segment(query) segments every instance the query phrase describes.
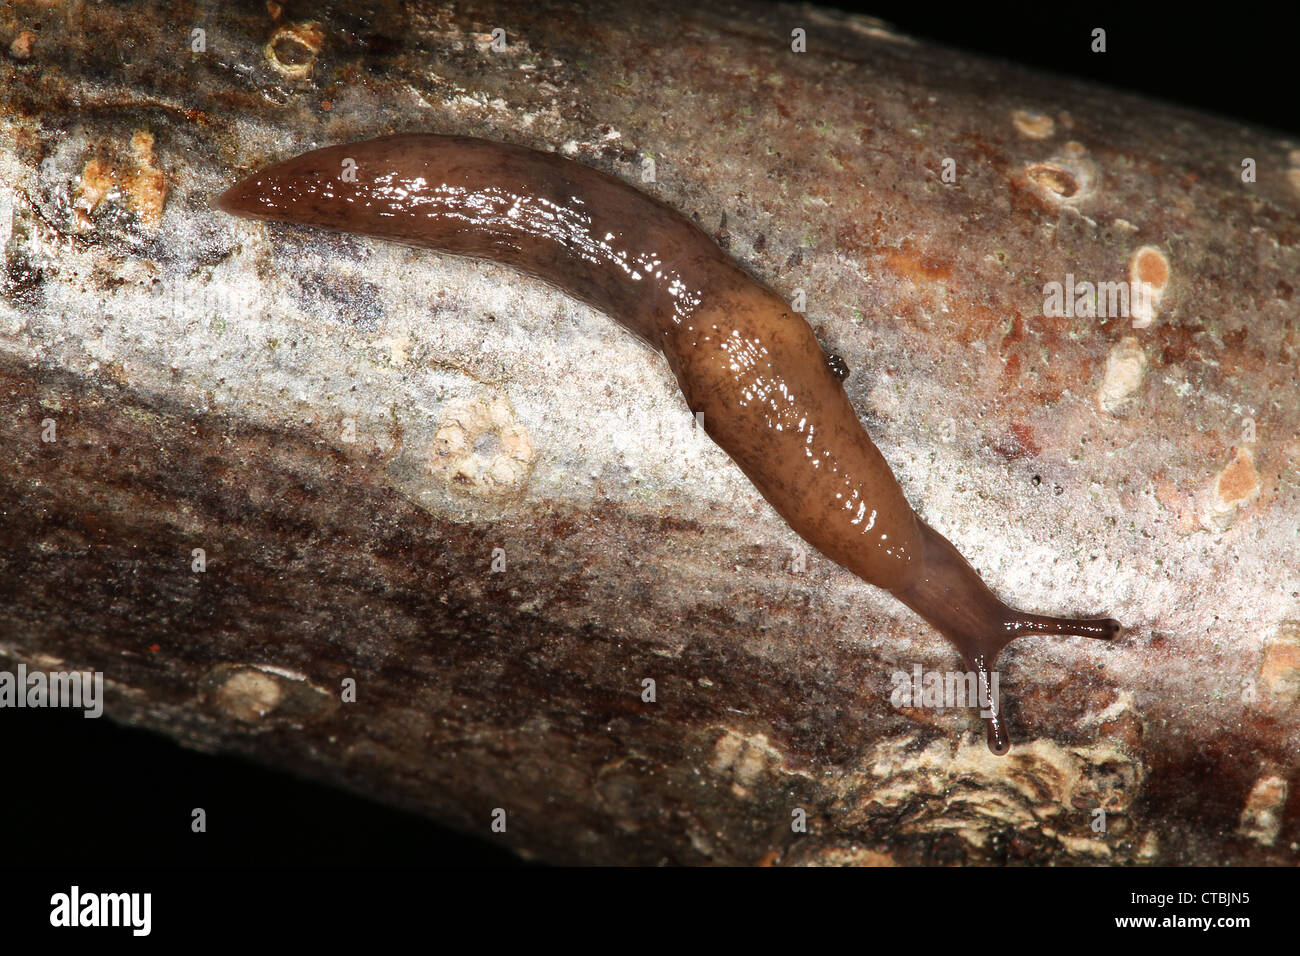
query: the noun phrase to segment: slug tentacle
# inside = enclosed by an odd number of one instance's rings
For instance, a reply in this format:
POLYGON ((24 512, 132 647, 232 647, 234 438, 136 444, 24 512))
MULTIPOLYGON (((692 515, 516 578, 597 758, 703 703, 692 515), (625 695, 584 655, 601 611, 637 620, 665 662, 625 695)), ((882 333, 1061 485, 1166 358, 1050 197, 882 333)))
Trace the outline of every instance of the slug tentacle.
MULTIPOLYGON (((997 686, 990 679, 1001 650, 1016 638, 1035 636, 1086 637, 1110 641, 1120 633, 1120 623, 1110 618, 1086 618, 1076 619, 1030 614, 1014 609, 997 598, 951 542, 918 518, 922 545, 921 571, 903 588, 894 591, 894 596, 918 613, 961 651, 969 672, 976 673, 984 688, 997 686)), ((1008 745, 1000 710, 995 700, 991 716, 986 716, 989 747, 996 753, 1004 753, 1008 745)))
MULTIPOLYGON (((1022 614, 999 601, 950 543, 916 516, 883 457, 862 427, 841 383, 849 371, 843 359, 824 350, 807 322, 774 292, 740 268, 688 218, 612 176, 552 154, 463 136, 401 135, 315 150, 262 170, 220 195, 216 206, 234 215, 317 226, 503 263, 547 281, 604 312, 665 355, 692 412, 703 413, 704 430, 728 453, 766 499, 806 542, 863 579, 892 593, 949 638, 972 669, 988 678, 1005 643, 1031 633, 1113 638, 1119 627, 1113 620, 1071 620, 1022 614)), ((990 748, 1005 753, 1010 738, 997 708, 988 719, 990 748)))
POLYGON ((986 740, 990 751, 997 755, 1003 755, 1009 750, 1010 742, 996 688, 997 684, 993 677, 993 667, 985 654, 963 655, 968 673, 974 673, 977 678, 977 686, 981 703, 988 705, 980 711, 986 723, 986 740))

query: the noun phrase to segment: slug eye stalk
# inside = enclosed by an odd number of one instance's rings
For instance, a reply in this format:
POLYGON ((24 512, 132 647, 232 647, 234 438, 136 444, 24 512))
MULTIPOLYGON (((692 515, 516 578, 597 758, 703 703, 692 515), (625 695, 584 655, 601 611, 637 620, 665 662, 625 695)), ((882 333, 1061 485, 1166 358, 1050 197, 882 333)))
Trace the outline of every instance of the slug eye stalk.
MULTIPOLYGON (((1118 621, 1108 618, 1067 618, 1026 613, 1006 605, 988 587, 951 542, 918 518, 922 545, 920 571, 907 586, 893 592, 898 599, 918 613, 960 650, 968 671, 976 674, 981 686, 981 700, 986 689, 995 686, 990 678, 1003 647, 1020 638, 1037 636, 1090 638, 1111 641, 1122 631, 1118 621)), ((1000 707, 993 700, 992 715, 986 717, 989 749, 1000 755, 1009 750, 1009 740, 1000 707)))

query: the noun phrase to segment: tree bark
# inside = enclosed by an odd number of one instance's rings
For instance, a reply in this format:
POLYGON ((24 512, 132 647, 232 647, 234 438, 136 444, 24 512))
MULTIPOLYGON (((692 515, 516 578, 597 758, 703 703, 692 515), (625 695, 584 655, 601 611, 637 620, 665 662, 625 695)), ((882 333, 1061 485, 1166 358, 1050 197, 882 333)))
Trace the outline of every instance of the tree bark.
POLYGON ((15 3, 0 15, 0 245, 5 250, 0 302, 0 668, 102 670, 109 718, 358 790, 486 837, 496 809, 507 811, 506 845, 531 858, 580 863, 1296 863, 1300 828, 1295 782, 1300 738, 1300 390, 1297 386, 1300 152, 1276 134, 917 43, 873 21, 799 7, 616 2, 581 13, 524 4, 338 3, 316 22, 279 6, 135 3, 128 38, 116 5, 15 3), (456 132, 554 150, 634 182, 694 218, 753 273, 802 306, 824 344, 849 363, 848 393, 921 515, 952 539, 998 593, 1043 614, 1111 613, 1127 627, 1121 642, 1019 641, 1001 662, 1012 753, 992 757, 972 710, 892 707, 893 674, 958 669, 957 654, 911 612, 801 544, 692 420, 665 365, 602 315, 510 270, 344 237, 236 221, 209 209, 210 197, 255 167, 317 146, 400 131, 456 132), (1144 313, 1096 318, 1082 284, 1140 279, 1159 293, 1144 313), (1076 283, 1069 315, 1049 314, 1052 283, 1076 283), (791 51, 793 29, 806 30, 808 53, 791 51))

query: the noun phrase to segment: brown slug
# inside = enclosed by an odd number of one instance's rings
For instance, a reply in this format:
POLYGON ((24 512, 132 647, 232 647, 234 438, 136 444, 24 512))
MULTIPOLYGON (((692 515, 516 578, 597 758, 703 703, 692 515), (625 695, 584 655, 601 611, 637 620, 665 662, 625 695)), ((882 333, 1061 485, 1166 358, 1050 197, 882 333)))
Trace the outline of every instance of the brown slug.
MULTIPOLYGON (((1120 625, 1112 619, 1067 619, 1022 613, 1000 602, 950 542, 915 515, 885 460, 863 428, 842 386, 847 369, 841 360, 824 352, 808 323, 775 293, 740 268, 701 230, 681 214, 612 176, 553 154, 472 138, 436 135, 398 135, 312 151, 264 169, 224 192, 217 207, 238 216, 290 222, 386 239, 458 255, 508 263, 596 307, 664 354, 693 413, 702 413, 705 432, 724 449, 783 518, 810 545, 871 584, 886 589, 951 640, 969 669, 987 680, 1002 647, 1021 636, 1044 635, 1114 638, 1120 625)), ((991 751, 1004 754, 1010 745, 1001 710, 995 701, 987 737, 991 751)))

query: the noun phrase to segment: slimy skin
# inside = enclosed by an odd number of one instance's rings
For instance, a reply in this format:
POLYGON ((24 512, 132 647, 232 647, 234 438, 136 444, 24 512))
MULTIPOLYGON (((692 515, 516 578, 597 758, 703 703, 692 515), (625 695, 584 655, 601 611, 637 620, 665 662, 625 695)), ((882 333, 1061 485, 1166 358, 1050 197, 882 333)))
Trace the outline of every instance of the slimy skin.
MULTIPOLYGON (((740 268, 688 218, 616 178, 553 154, 473 138, 433 135, 401 135, 319 149, 264 169, 221 194, 216 205, 233 215, 309 225, 503 263, 544 280, 599 309, 664 354, 693 413, 702 413, 705 432, 725 450, 779 514, 811 546, 871 584, 886 589, 947 637, 962 654, 968 668, 987 679, 1003 646, 1017 638, 1036 634, 1114 639, 1120 624, 1111 619, 1065 619, 1021 613, 1000 601, 950 543, 915 515, 886 461, 862 427, 841 383, 848 371, 841 360, 824 352, 807 322, 776 294, 740 268)), ((1003 754, 1010 746, 1000 707, 996 707, 988 725, 989 749, 1003 754)))

